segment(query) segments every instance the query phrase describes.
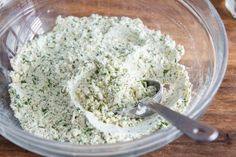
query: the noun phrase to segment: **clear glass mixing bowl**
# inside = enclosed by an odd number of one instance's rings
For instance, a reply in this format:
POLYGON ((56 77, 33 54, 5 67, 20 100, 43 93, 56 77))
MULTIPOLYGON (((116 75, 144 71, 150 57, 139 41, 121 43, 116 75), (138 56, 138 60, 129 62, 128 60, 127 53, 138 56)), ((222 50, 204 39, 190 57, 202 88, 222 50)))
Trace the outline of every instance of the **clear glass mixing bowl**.
POLYGON ((171 142, 181 135, 181 132, 172 126, 140 139, 129 142, 105 145, 78 145, 47 140, 36 137, 22 130, 9 107, 8 84, 10 80, 8 74, 11 69, 9 58, 12 58, 21 46, 38 35, 50 31, 54 25, 55 19, 58 15, 66 16, 70 15, 77 16, 87 16, 94 13, 111 16, 127 16, 142 19, 147 26, 153 29, 159 29, 164 33, 171 35, 178 43, 184 45, 186 52, 181 61, 187 68, 193 87, 192 100, 185 114, 191 118, 196 119, 202 115, 206 109, 221 83, 226 69, 227 61, 227 38, 223 24, 218 14, 212 5, 209 0, 194 1, 196 0, 170 0, 166 1, 160 0, 80 0, 62 0, 58 1, 54 0, 2 0, 0 3, 0 98, 0 134, 14 143, 28 150, 47 156, 134 156, 143 154, 159 148, 171 142))

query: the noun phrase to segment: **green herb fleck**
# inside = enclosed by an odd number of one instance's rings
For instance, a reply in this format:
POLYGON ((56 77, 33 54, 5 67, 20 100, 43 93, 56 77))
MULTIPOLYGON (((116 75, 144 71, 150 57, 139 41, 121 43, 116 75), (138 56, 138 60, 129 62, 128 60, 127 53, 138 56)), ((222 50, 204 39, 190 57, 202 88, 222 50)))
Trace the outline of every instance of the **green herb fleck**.
POLYGON ((24 80, 21 81, 22 84, 27 82, 24 80))
POLYGON ((164 76, 169 72, 169 69, 165 69, 163 72, 164 76))

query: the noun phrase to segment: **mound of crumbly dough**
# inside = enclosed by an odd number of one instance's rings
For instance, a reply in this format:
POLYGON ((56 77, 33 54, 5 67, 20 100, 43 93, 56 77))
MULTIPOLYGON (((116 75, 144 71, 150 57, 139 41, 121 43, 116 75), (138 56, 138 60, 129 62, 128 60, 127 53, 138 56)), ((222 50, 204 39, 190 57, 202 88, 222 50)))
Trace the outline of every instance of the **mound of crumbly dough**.
POLYGON ((177 44, 167 35, 162 34, 158 31, 148 29, 140 19, 133 19, 126 17, 111 17, 95 15, 88 17, 58 17, 55 26, 52 31, 36 38, 24 45, 17 54, 11 61, 14 71, 11 72, 12 83, 10 85, 11 106, 23 129, 35 135, 48 139, 74 143, 85 144, 112 143, 131 140, 142 137, 168 125, 168 123, 157 115, 155 115, 156 119, 143 133, 132 135, 132 132, 128 135, 107 133, 102 132, 89 123, 82 110, 78 108, 78 104, 83 107, 83 109, 92 113, 103 123, 112 124, 121 128, 134 127, 146 120, 119 115, 118 111, 133 105, 139 100, 145 97, 153 95, 156 91, 151 88, 147 88, 142 84, 142 80, 147 79, 157 80, 169 88, 164 88, 162 103, 168 105, 172 105, 172 109, 180 112, 184 111, 190 100, 191 90, 191 84, 185 67, 179 63, 179 61, 184 52, 183 46, 177 44), (67 82, 76 81, 76 96, 79 100, 77 104, 72 103, 67 82))

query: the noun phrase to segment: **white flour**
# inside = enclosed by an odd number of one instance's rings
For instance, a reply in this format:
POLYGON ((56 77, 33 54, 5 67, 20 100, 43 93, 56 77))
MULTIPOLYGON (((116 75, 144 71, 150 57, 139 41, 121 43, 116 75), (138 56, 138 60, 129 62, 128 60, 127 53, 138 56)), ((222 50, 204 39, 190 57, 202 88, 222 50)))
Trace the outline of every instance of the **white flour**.
POLYGON ((11 62, 14 70, 11 74, 12 82, 10 86, 11 106, 24 129, 35 135, 49 139, 74 143, 86 144, 109 143, 132 140, 151 133, 159 129, 168 125, 168 123, 157 115, 154 115, 145 119, 136 119, 117 114, 117 111, 132 106, 139 100, 143 98, 154 94, 154 91, 143 86, 142 80, 147 79, 159 80, 163 85, 168 84, 168 89, 164 89, 162 104, 173 103, 173 109, 183 112, 190 101, 191 89, 191 84, 186 70, 184 66, 178 63, 184 52, 183 46, 177 44, 167 35, 161 34, 161 32, 148 29, 140 19, 133 19, 126 17, 110 17, 95 15, 88 17, 79 18, 70 16, 65 18, 57 17, 56 25, 52 31, 33 40, 22 47, 17 55, 11 62))

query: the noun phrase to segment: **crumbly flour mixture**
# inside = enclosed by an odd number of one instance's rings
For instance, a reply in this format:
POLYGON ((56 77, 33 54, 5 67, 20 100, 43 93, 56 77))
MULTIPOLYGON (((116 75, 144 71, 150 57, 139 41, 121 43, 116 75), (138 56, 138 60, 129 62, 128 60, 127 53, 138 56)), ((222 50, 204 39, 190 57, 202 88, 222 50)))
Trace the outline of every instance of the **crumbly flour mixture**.
POLYGON ((191 84, 185 67, 179 63, 180 59, 184 52, 183 46, 177 45, 173 39, 159 31, 148 29, 140 19, 133 19, 126 17, 111 17, 95 15, 88 17, 58 17, 54 29, 50 32, 34 39, 22 47, 17 55, 11 61, 14 71, 11 72, 12 83, 10 85, 11 106, 20 122, 23 129, 35 135, 48 139, 81 144, 115 143, 115 142, 132 140, 152 133, 169 124, 158 115, 153 115, 144 119, 141 119, 120 115, 118 111, 134 105, 139 100, 155 93, 153 89, 144 86, 142 80, 147 79, 157 80, 163 84, 164 88, 162 103, 180 112, 184 111, 190 100, 191 90, 191 84))

